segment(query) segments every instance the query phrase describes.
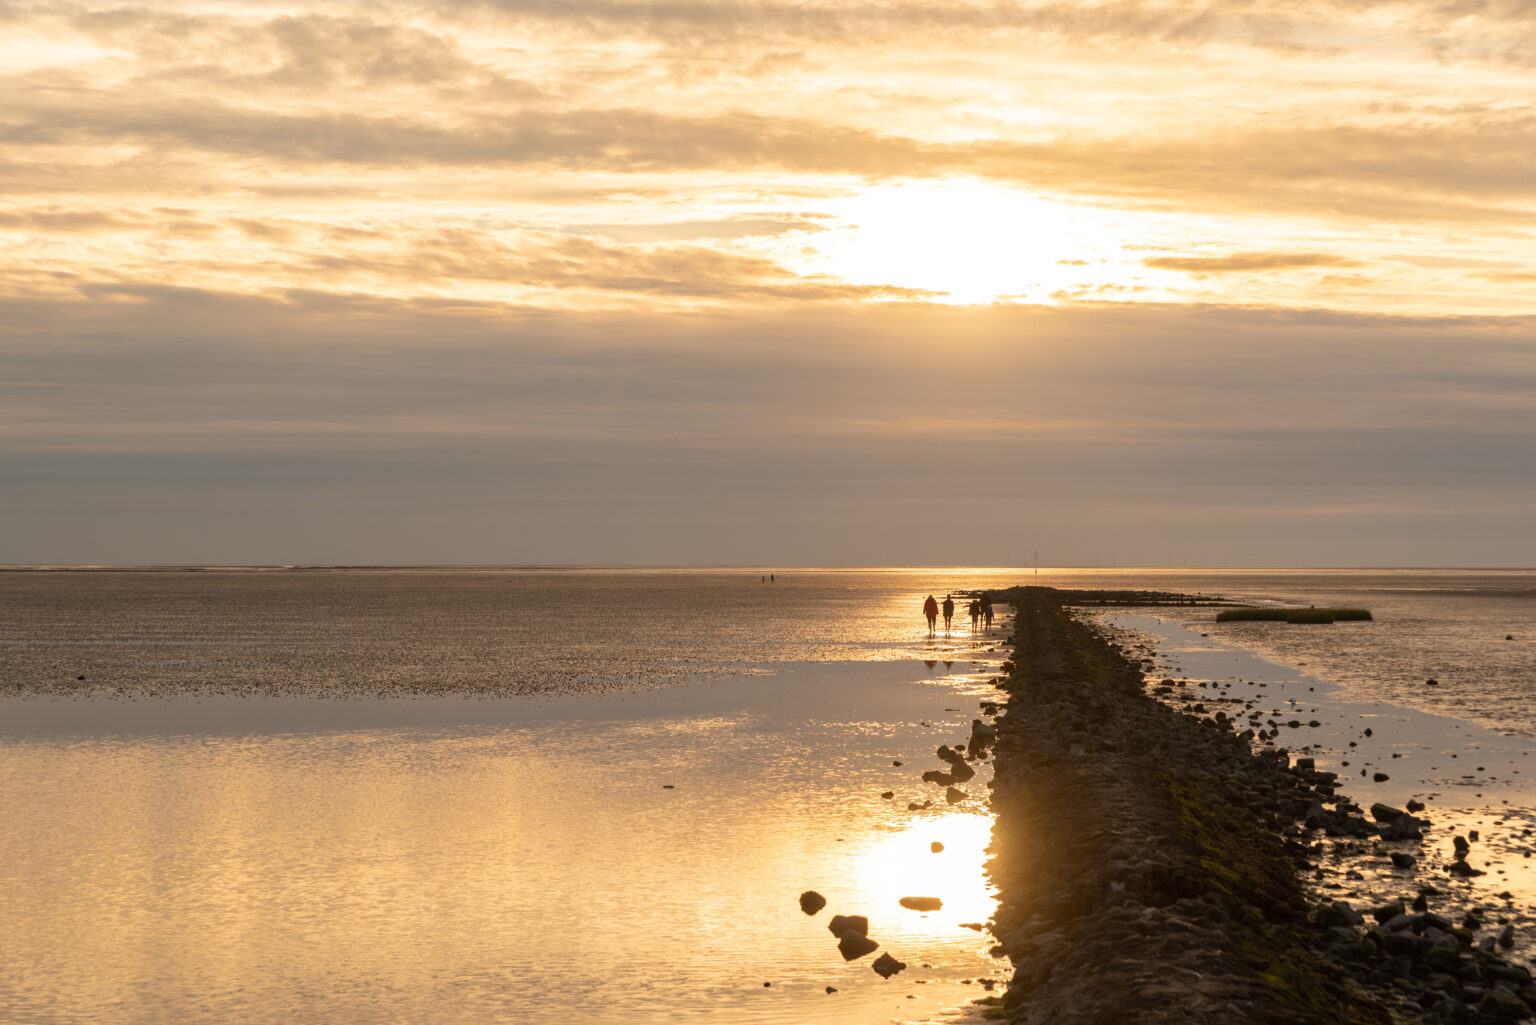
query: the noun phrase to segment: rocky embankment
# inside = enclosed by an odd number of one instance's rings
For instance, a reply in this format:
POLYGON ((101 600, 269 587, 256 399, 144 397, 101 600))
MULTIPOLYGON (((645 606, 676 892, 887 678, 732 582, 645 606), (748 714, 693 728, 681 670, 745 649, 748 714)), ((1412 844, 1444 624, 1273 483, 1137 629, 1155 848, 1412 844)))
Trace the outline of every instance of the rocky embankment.
MULTIPOLYGON (((1029 587, 1012 594, 1017 610, 1014 656, 1003 684, 1009 707, 997 724, 993 806, 996 816, 991 874, 1001 896, 993 930, 1015 970, 1001 1007, 1009 1021, 1036 1023, 1386 1023, 1409 1002, 1379 999, 1368 986, 1376 967, 1337 956, 1352 923, 1310 907, 1298 875, 1307 855, 1300 824, 1325 804, 1337 805, 1332 775, 1292 765, 1284 751, 1253 750, 1228 722, 1180 714, 1147 695, 1139 667, 1064 611, 1056 591, 1029 587)), ((1375 949, 1375 942, 1351 930, 1350 948, 1375 949)))

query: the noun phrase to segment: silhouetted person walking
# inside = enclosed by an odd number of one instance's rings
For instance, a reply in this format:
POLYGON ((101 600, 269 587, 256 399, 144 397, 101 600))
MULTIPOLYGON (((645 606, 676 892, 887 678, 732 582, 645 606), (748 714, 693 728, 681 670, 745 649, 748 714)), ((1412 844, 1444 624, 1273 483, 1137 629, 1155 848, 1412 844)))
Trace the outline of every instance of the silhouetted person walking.
POLYGON ((938 615, 938 605, 934 597, 930 594, 926 599, 924 603, 923 610, 928 622, 928 627, 931 636, 935 632, 937 615, 938 615))
POLYGON ((984 618, 986 630, 990 630, 993 624, 994 616, 992 601, 989 593, 984 593, 981 599, 981 610, 984 618))
POLYGON ((955 604, 950 595, 947 595, 942 605, 946 634, 950 633, 951 627, 951 623, 955 608, 955 604))
POLYGON ((973 633, 977 632, 979 622, 981 615, 981 609, 979 600, 973 600, 968 603, 968 607, 967 611, 971 621, 971 628, 973 633))

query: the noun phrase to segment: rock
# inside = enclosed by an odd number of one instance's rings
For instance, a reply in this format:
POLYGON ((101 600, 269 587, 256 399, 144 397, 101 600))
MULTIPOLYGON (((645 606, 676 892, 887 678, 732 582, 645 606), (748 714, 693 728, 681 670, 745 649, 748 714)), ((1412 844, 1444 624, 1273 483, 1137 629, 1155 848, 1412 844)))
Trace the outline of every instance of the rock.
POLYGON ((1506 924, 1497 937, 1498 944, 1505 949, 1511 949, 1514 943, 1514 929, 1512 924, 1506 924))
POLYGON ((838 949, 846 961, 852 961, 867 955, 879 948, 879 943, 869 939, 863 933, 850 929, 841 934, 838 944, 838 949))
POLYGON ((837 988, 829 985, 825 987, 825 992, 828 994, 832 994, 838 992, 837 988))
POLYGON ((892 765, 896 767, 900 767, 904 764, 899 760, 893 760, 892 765))
MULTIPOLYGON (((1346 902, 1337 901, 1330 904, 1319 906, 1314 913, 1314 919, 1318 925, 1324 928, 1333 928, 1358 926, 1364 923, 1364 917, 1346 902)), ((1352 931, 1349 935, 1353 937, 1352 931)))
POLYGON ((984 929, 984 924, 979 922, 968 922, 964 923, 960 923, 960 927, 973 930, 979 932, 984 929))
POLYGON ((822 895, 812 889, 801 894, 799 900, 800 907, 806 915, 815 915, 826 906, 827 901, 822 895))
POLYGON ((849 931, 854 931, 863 934, 867 934, 869 925, 867 916, 854 916, 834 915, 828 924, 829 931, 838 937, 849 931))
POLYGON ((941 786, 952 786, 956 781, 952 775, 936 770, 929 770, 922 774, 923 781, 934 783, 941 786))
POLYGON ((1412 855, 1402 852, 1395 851, 1390 853, 1391 860, 1395 868, 1404 869, 1412 869, 1416 864, 1416 858, 1412 855))
POLYGON ((1295 766, 1296 770, 1313 770, 1315 767, 1315 759, 1312 757, 1302 757, 1297 759, 1295 766))
POLYGON ((1412 813, 1424 810, 1426 806, 1425 804, 1414 799, 1410 799, 1406 804, 1406 808, 1408 812, 1412 813))
POLYGON ((1403 811, 1378 802, 1372 804, 1369 810, 1373 818, 1379 822, 1392 822, 1404 815, 1403 811))
POLYGON ((955 763, 952 767, 950 775, 952 776, 955 783, 965 783, 976 775, 975 770, 963 761, 955 763))
POLYGON ((1373 781, 1378 782, 1384 782, 1389 780, 1390 776, 1386 773, 1378 771, 1372 774, 1373 781))
POLYGON ((886 791, 881 794, 882 799, 891 799, 895 796, 893 791, 886 791))
POLYGON ((947 803, 951 805, 959 803, 967 799, 968 795, 963 791, 955 787, 951 786, 946 791, 945 796, 947 803))
POLYGON ((936 853, 942 852, 945 848, 943 843, 938 841, 933 841, 930 845, 931 852, 936 853))
POLYGON ((1325 828, 1327 821, 1327 813, 1319 802, 1314 801, 1303 816, 1303 824, 1306 829, 1313 830, 1325 828))
POLYGON ((1510 1020, 1522 1019, 1531 1016, 1531 1010, 1519 996, 1501 988, 1495 987, 1486 991, 1477 1005, 1478 1013, 1492 1017, 1510 1020))
POLYGON ((1453 875, 1463 878, 1478 876, 1486 874, 1484 871, 1473 868, 1463 858, 1459 858, 1448 867, 1448 871, 1453 875))
POLYGON ((1379 906, 1370 911, 1373 919, 1379 923, 1384 923, 1406 912, 1401 900, 1392 903, 1379 906))
POLYGON ((1436 678, 1430 678, 1425 681, 1426 686, 1438 686, 1439 682, 1436 678))
POLYGON ((872 969, 883 978, 889 978, 905 969, 907 964, 896 959, 888 953, 884 953, 872 963, 872 969))
POLYGON ((1403 814, 1380 828, 1380 835, 1385 839, 1393 841, 1421 839, 1423 822, 1411 815, 1403 814))
POLYGON ((910 910, 923 912, 940 910, 942 906, 942 900, 936 897, 924 896, 909 896, 900 898, 898 902, 901 906, 910 910))

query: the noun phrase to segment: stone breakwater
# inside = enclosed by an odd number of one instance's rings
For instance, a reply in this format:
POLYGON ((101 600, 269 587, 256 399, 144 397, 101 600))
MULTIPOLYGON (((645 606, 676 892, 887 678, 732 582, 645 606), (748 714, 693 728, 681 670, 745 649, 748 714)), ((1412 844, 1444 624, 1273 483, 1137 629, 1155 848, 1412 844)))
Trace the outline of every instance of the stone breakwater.
MULTIPOLYGON (((1000 685, 1008 692, 1008 709, 997 721, 993 806, 996 817, 990 873, 1000 895, 992 930, 1015 969, 999 1010, 1009 1021, 1033 1023, 1385 1023, 1418 1004, 1372 989, 1374 965, 1336 956, 1350 925, 1311 908, 1299 878, 1307 853, 1300 824, 1322 804, 1337 804, 1333 775, 1293 766, 1285 751, 1254 750, 1229 722, 1178 713, 1147 694, 1140 668, 1062 609, 1058 594, 1042 587, 1016 591, 1015 654, 1000 685)), ((1351 949, 1372 944, 1351 931, 1351 949)))

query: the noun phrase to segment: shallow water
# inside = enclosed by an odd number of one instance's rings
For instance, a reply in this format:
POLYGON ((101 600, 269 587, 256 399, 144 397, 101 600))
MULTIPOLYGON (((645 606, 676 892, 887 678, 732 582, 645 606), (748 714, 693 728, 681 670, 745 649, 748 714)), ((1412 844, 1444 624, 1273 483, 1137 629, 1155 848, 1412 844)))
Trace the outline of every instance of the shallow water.
POLYGON ((304 701, 269 701, 253 716, 242 699, 136 703, 27 700, 0 745, 0 779, 12 827, 0 835, 0 1021, 87 1022, 628 1022, 705 1020, 750 1023, 929 1020, 982 993, 971 979, 1003 977, 985 935, 960 923, 986 921, 993 907, 981 870, 991 822, 981 803, 985 771, 966 787, 978 797, 951 808, 920 776, 938 743, 961 741, 990 687, 979 664, 878 663, 787 666, 779 674, 628 696, 413 703, 433 725, 379 725, 379 702, 331 701, 317 717, 304 701), (871 958, 845 964, 824 924, 832 913, 867 914, 873 937, 911 968, 888 982, 870 971, 871 958), (70 717, 104 704, 138 713, 112 728, 70 717), (897 904, 903 895, 939 896, 943 909, 920 915, 897 904), (808 918, 796 903, 805 888, 824 893, 830 907, 808 918), (173 705, 180 715, 169 729, 153 722, 173 705), (912 812, 907 803, 937 799, 936 807, 912 812))

